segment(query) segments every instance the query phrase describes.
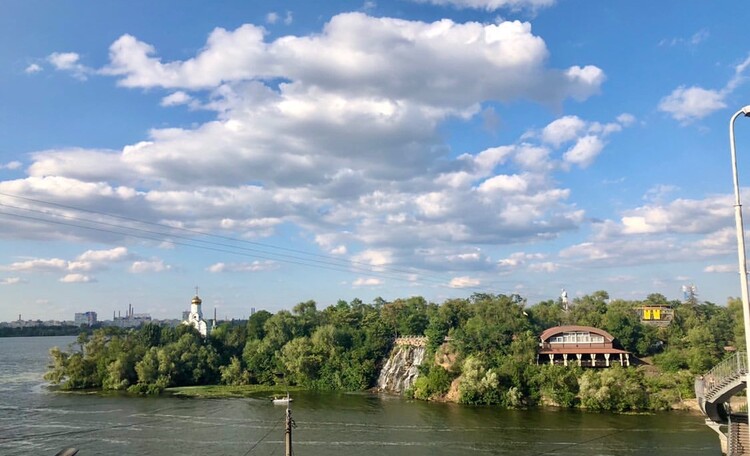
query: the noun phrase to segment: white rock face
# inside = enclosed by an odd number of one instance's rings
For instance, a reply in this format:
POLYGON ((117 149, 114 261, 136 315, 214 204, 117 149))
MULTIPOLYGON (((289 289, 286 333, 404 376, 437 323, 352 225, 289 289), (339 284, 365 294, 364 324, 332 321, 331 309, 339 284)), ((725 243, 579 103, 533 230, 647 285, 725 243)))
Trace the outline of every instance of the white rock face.
POLYGON ((389 358, 380 373, 378 381, 378 390, 390 393, 400 394, 412 386, 419 374, 418 368, 421 364, 424 358, 425 352, 425 347, 419 347, 400 345, 394 347, 389 358))

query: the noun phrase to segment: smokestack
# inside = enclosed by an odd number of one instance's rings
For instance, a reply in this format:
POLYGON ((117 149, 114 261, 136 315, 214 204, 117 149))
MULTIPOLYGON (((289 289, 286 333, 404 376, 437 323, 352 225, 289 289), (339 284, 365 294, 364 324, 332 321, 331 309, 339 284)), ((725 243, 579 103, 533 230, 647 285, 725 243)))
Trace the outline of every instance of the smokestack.
POLYGON ((217 310, 215 306, 214 311, 214 324, 216 324, 217 320, 217 310))

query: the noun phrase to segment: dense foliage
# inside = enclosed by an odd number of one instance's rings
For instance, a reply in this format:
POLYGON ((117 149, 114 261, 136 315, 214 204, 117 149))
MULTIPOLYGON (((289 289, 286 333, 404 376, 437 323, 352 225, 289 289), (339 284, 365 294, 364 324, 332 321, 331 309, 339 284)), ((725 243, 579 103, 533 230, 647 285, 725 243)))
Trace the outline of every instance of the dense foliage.
POLYGON ((297 304, 291 311, 257 312, 246 321, 221 324, 205 339, 189 326, 165 327, 149 324, 137 330, 99 329, 90 335, 82 334, 68 352, 53 348, 47 379, 66 389, 96 388, 153 394, 171 386, 214 384, 239 385, 258 384, 282 384, 321 390, 361 390, 374 386, 380 367, 390 351, 395 335, 426 335, 429 339, 419 378, 408 393, 419 399, 453 400, 468 404, 494 404, 512 408, 544 403, 601 410, 666 409, 683 398, 692 397, 692 375, 705 371, 723 358, 727 346, 744 344, 740 303, 731 299, 726 307, 708 303, 668 301, 657 293, 642 301, 611 300, 604 291, 574 299, 569 311, 564 311, 559 301, 545 301, 529 307, 519 296, 476 294, 466 299, 451 299, 438 306, 419 297, 366 304, 357 299, 318 310, 314 300, 297 304), (623 348, 646 361, 640 367, 597 369, 536 364, 537 337, 545 329, 562 323, 595 326, 612 333, 623 348), (676 313, 672 325, 661 327, 642 325, 635 309, 643 305, 670 305, 676 313))
MULTIPOLYGON (((25 337, 48 336, 64 336, 77 335, 82 331, 82 327, 73 325, 51 326, 45 326, 12 327, 4 327, 0 328, 0 337, 25 337)), ((88 331, 88 328, 83 329, 88 331)))

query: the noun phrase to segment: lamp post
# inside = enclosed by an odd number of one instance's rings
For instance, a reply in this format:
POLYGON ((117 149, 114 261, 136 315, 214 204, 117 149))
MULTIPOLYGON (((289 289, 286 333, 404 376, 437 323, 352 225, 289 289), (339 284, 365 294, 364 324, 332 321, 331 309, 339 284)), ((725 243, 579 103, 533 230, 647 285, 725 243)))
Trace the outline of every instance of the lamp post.
MULTIPOLYGON (((736 119, 741 115, 750 116, 750 105, 744 107, 732 116, 729 125, 730 146, 731 154, 735 200, 735 217, 737 234, 739 269, 742 299, 745 342, 745 347, 747 359, 746 370, 750 368, 750 307, 748 287, 748 276, 744 236, 744 231, 740 198, 740 191, 735 147, 734 126, 736 119)), ((746 386, 747 408, 748 417, 750 415, 750 381, 748 381, 750 374, 746 373, 746 386)))

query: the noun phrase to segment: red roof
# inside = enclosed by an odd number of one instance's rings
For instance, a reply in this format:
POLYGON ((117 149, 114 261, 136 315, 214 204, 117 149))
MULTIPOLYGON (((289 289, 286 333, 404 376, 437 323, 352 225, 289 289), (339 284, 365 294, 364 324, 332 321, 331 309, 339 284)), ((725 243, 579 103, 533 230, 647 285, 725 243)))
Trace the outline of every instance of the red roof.
POLYGON ((612 342, 615 338, 613 336, 604 330, 589 326, 569 325, 551 327, 543 332, 540 337, 543 343, 545 342, 555 335, 566 332, 587 332, 603 336, 608 342, 612 342))

